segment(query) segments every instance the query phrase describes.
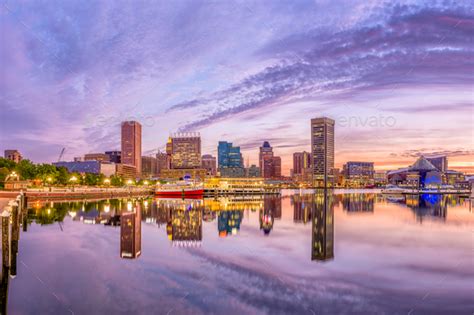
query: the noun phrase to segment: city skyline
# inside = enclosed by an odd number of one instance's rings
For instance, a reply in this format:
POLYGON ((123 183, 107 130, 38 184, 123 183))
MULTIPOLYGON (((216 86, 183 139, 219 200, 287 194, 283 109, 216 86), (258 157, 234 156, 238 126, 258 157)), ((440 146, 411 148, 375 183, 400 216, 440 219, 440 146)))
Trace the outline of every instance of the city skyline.
POLYGON ((264 140, 271 143, 276 155, 282 157, 282 173, 288 176, 294 152, 310 151, 308 117, 330 117, 336 121, 335 166, 339 168, 347 161, 374 161, 376 169, 395 169, 411 163, 421 154, 446 153, 452 169, 473 173, 474 167, 472 89, 474 66, 469 38, 474 20, 472 14, 473 5, 468 2, 412 2, 390 5, 361 1, 345 6, 328 2, 264 3, 239 6, 229 3, 193 3, 150 5, 139 8, 116 4, 91 3, 85 6, 81 3, 8 3, 1 7, 5 44, 0 48, 4 75, 0 85, 2 109, 0 133, 0 150, 18 149, 24 157, 36 162, 53 162, 65 146, 65 159, 72 160, 76 155, 120 149, 120 138, 114 136, 121 121, 136 120, 143 124, 143 156, 164 149, 169 134, 173 132, 200 132, 202 139, 202 153, 216 156, 218 140, 229 141, 240 147, 244 160, 258 165, 258 148, 264 140), (166 26, 171 22, 183 25, 179 30, 166 26))

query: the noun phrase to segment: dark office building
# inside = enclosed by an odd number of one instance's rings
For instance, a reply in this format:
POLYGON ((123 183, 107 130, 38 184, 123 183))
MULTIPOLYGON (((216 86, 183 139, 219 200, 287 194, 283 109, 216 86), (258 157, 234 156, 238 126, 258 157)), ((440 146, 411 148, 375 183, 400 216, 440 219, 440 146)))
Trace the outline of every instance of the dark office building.
POLYGON ((115 163, 121 163, 121 151, 106 151, 105 153, 108 157, 110 162, 115 163))

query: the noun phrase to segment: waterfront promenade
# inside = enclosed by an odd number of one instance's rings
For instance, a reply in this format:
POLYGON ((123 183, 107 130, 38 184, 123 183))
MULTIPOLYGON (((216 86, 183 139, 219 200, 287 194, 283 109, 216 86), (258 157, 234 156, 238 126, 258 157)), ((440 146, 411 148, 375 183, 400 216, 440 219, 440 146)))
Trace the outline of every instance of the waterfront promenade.
MULTIPOLYGON (((154 194, 154 189, 150 187, 133 187, 111 188, 95 188, 86 187, 62 188, 50 187, 52 188, 29 189, 24 192, 29 201, 40 200, 70 200, 98 198, 112 198, 134 196, 149 196, 154 194)), ((21 191, 0 191, 0 207, 4 201, 6 203, 10 200, 16 197, 21 191)))

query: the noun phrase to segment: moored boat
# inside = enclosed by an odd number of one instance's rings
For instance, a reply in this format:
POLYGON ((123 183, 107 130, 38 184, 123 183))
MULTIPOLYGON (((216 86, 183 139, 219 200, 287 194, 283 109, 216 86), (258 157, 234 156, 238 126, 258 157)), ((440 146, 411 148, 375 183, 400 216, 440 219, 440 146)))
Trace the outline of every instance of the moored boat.
POLYGON ((161 185, 156 188, 155 192, 156 196, 160 197, 164 197, 197 198, 202 197, 204 193, 204 189, 202 185, 189 182, 178 182, 174 183, 170 183, 161 185))

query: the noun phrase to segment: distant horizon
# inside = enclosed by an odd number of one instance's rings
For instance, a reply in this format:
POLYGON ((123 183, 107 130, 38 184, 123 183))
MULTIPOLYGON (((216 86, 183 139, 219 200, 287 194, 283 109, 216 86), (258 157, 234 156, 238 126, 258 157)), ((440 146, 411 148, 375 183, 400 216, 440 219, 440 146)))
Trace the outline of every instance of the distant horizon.
POLYGON ((293 152, 310 151, 310 118, 326 116, 336 120, 336 168, 348 161, 373 161, 377 170, 397 169, 412 164, 420 154, 447 154, 451 170, 474 173, 473 107, 474 64, 472 38, 474 4, 470 2, 403 1, 398 3, 355 1, 346 2, 315 1, 241 3, 192 1, 172 2, 151 2, 142 6, 119 2, 47 2, 5 3, 0 6, 4 45, 0 45, 1 80, 0 150, 16 149, 33 162, 55 162, 64 146, 67 161, 84 154, 115 150, 120 147, 120 121, 137 120, 143 125, 143 156, 164 148, 170 132, 201 132, 202 153, 216 155, 218 140, 226 140, 240 147, 245 161, 258 165, 258 148, 266 139, 282 159, 282 173, 289 176, 293 152))

